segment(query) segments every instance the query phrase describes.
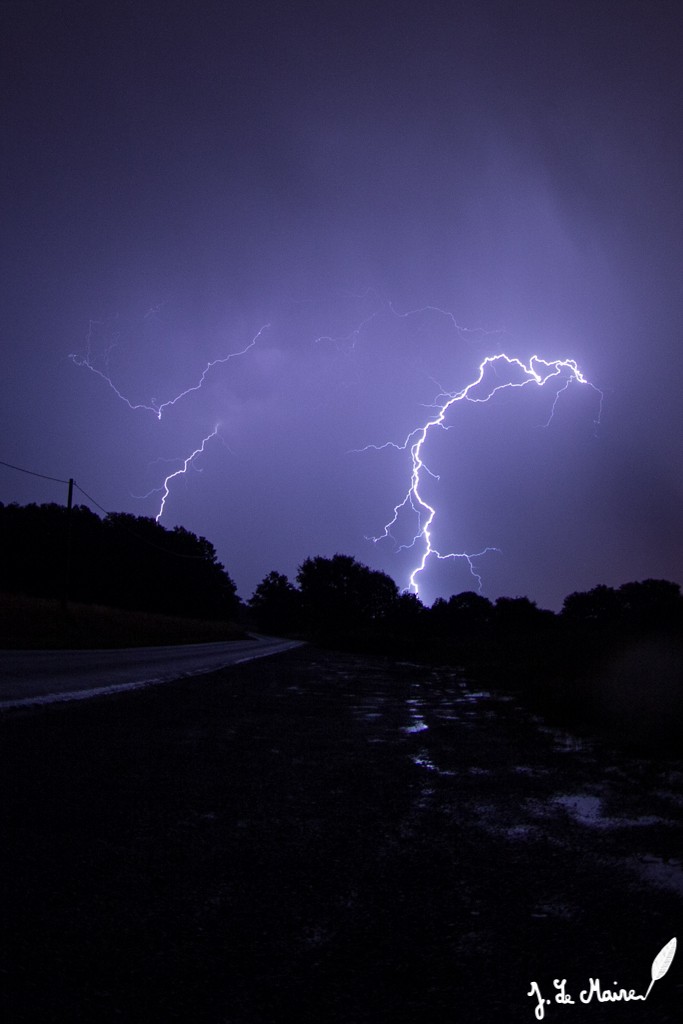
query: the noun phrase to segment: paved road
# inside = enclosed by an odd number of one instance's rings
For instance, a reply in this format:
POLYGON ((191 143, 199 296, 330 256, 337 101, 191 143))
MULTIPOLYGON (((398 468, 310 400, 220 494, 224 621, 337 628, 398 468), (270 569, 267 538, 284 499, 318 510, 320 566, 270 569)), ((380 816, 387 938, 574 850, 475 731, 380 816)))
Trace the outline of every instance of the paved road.
POLYGON ((300 646, 297 642, 268 637, 253 637, 249 640, 214 643, 107 650, 37 651, 0 651, 0 709, 84 698, 151 685, 210 672, 232 665, 282 652, 300 646))

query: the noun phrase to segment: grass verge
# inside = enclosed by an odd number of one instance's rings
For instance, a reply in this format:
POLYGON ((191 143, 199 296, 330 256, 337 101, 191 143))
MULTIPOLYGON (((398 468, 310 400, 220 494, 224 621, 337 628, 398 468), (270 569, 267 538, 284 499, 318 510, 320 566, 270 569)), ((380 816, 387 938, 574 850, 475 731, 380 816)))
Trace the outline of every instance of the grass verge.
POLYGON ((198 620, 91 605, 71 603, 65 608, 60 601, 19 595, 0 594, 0 649, 34 649, 115 648, 226 641, 243 638, 244 632, 233 624, 219 621, 202 622, 198 620))

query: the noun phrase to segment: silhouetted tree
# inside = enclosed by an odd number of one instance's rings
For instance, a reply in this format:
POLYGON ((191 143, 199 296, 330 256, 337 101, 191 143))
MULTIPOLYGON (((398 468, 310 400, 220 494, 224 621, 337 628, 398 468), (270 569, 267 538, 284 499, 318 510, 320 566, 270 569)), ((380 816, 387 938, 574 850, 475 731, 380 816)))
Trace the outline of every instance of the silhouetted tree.
POLYGON ((415 594, 403 592, 398 595, 389 608, 386 615, 386 624, 394 636, 418 638, 425 627, 428 611, 415 594))
POLYGON ((272 571, 259 583, 248 603, 259 628, 268 631, 292 632, 300 629, 301 619, 301 594, 285 575, 272 571))
POLYGON ((570 624, 587 626, 595 628, 611 628, 619 621, 621 604, 617 591, 610 587, 601 584, 587 592, 575 592, 565 597, 561 614, 564 620, 570 624))
POLYGON ((299 568, 297 579, 300 589, 305 620, 313 630, 327 632, 346 631, 372 627, 386 620, 398 598, 398 588, 392 579, 380 571, 372 570, 349 556, 337 554, 331 558, 319 557, 306 559, 299 568))
POLYGON ((553 622, 554 616, 552 612, 538 609, 537 604, 526 597, 499 597, 495 603, 493 621, 494 628, 507 634, 514 633, 521 635, 529 634, 553 622))
POLYGON ((679 584, 666 580, 647 579, 641 582, 633 582, 624 584, 619 587, 618 594, 621 606, 622 620, 626 628, 641 631, 668 630, 683 626, 683 598, 679 584))
POLYGON ((448 600, 438 599, 431 608, 430 615, 432 629, 436 634, 460 641, 467 641, 481 638, 487 631, 493 618, 493 605, 488 599, 477 593, 469 591, 451 596, 448 600))
POLYGON ((683 598, 678 584, 664 580, 648 579, 640 582, 629 582, 615 589, 600 584, 588 592, 573 593, 566 598, 563 606, 562 617, 571 626, 581 628, 593 634, 614 634, 668 631, 680 627, 683 615, 683 598))
MULTIPOLYGON (((152 611, 201 618, 229 619, 234 617, 239 607, 235 585, 218 561, 211 543, 179 527, 169 531, 152 519, 123 513, 110 514, 103 520, 84 506, 75 506, 70 513, 71 557, 69 596, 71 600, 143 611, 152 611)), ((61 597, 64 593, 67 510, 62 506, 53 505, 0 506, 0 589, 43 597, 61 597)))

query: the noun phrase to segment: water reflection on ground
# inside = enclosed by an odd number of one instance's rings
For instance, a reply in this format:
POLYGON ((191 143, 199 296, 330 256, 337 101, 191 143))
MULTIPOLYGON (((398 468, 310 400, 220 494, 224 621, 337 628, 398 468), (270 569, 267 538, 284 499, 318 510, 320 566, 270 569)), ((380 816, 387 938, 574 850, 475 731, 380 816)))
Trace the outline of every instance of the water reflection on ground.
MULTIPOLYGON (((533 1024, 534 1006, 527 996, 532 979, 552 993, 552 978, 567 977, 574 993, 592 976, 646 989, 653 955, 678 931, 683 907, 683 762, 632 757, 549 726, 514 700, 470 684, 454 668, 432 668, 304 648, 274 659, 144 693, 3 721, 3 877, 9 880, 4 916, 12 936, 3 960, 3 993, 10 988, 20 1012, 11 1020, 133 1021, 147 1005, 158 1011, 150 1020, 253 1024, 290 1020, 327 1024, 533 1024)), ((678 1024, 683 990, 675 968, 657 986, 643 1018, 638 1005, 549 1008, 548 1024, 678 1024)))
MULTIPOLYGON (((430 811, 452 821, 473 823, 484 833, 517 845, 550 841, 566 849, 581 846, 587 851, 600 833, 600 858, 621 870, 626 869, 635 885, 650 885, 683 894, 683 864, 673 852, 683 850, 683 763, 630 756, 545 722, 543 718, 524 709, 513 697, 470 686, 455 670, 445 669, 432 672, 432 686, 413 682, 402 699, 380 701, 371 695, 357 711, 375 732, 369 743, 398 743, 402 735, 406 753, 417 773, 427 774, 436 785, 430 792, 430 811), (473 731, 482 735, 482 759, 463 760, 464 749, 471 750, 473 731)), ((533 912, 538 916, 571 917, 574 912, 567 904, 545 903, 533 912)), ((424 808, 424 789, 415 807, 424 808)), ((400 665, 403 672, 414 666, 400 665)))

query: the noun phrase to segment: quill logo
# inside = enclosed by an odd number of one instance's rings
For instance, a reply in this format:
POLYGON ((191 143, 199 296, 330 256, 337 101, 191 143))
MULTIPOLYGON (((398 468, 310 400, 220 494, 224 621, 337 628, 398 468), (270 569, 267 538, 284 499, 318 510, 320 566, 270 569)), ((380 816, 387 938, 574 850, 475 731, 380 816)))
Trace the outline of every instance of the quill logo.
MULTIPOLYGON (((654 983, 666 974, 673 960, 678 940, 674 937, 662 948, 653 961, 651 969, 651 981, 645 994, 636 994, 634 989, 617 988, 617 982, 614 982, 614 988, 604 988, 598 978, 590 978, 588 987, 579 992, 579 1001, 584 1004, 592 1002, 612 1002, 645 1001, 649 995, 654 983)), ((534 1011, 537 1020, 544 1020, 546 1007, 554 1003, 558 1005, 576 1005, 576 1000, 566 991, 567 979, 554 979, 553 983, 556 993, 553 999, 544 997, 537 982, 533 981, 527 996, 537 999, 537 1004, 534 1011)))

